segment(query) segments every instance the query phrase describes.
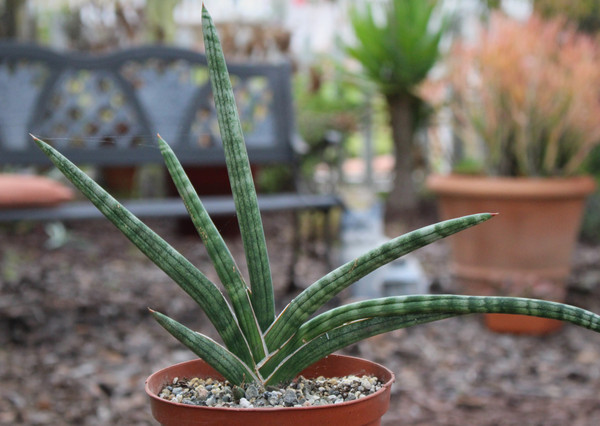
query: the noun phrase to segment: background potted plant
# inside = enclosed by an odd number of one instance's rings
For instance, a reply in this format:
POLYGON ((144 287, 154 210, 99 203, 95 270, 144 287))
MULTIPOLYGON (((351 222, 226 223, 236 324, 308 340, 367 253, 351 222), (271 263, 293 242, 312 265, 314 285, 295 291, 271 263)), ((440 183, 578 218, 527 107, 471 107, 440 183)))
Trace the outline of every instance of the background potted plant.
MULTIPOLYGON (((498 13, 492 15, 489 25, 474 44, 460 43, 454 46, 448 58, 447 82, 450 88, 449 104, 453 117, 453 129, 458 141, 454 173, 448 176, 431 175, 427 185, 438 197, 442 218, 482 208, 500 212, 499 220, 451 239, 453 273, 464 292, 479 294, 498 294, 537 297, 560 301, 564 300, 571 259, 586 196, 594 190, 594 181, 589 177, 580 175, 588 153, 600 140, 600 96, 600 52, 594 40, 577 32, 560 19, 545 21, 534 15, 527 22, 518 22, 498 13)), ((513 317, 487 316, 487 322, 494 330, 532 333, 553 331, 560 323, 543 320, 526 321, 513 317)))
MULTIPOLYGON (((487 213, 472 215, 431 225, 396 238, 329 273, 295 297, 279 315, 275 316, 273 290, 264 234, 245 146, 225 63, 212 21, 204 8, 203 23, 211 78, 231 183, 237 209, 250 281, 249 287, 168 144, 159 137, 159 145, 167 166, 211 258, 228 297, 200 271, 165 241, 129 212, 78 168, 48 144, 36 138, 36 142, 62 172, 145 254, 195 300, 215 326, 224 344, 191 330, 162 313, 151 311, 156 320, 176 338, 198 355, 201 359, 160 370, 148 378, 146 386, 155 419, 164 424, 259 424, 263 425, 300 424, 311 422, 355 425, 378 424, 388 405, 393 374, 381 366, 354 358, 329 355, 334 351, 362 339, 396 329, 464 314, 489 312, 518 313, 564 320, 600 332, 600 316, 573 306, 533 299, 447 295, 420 295, 384 298, 347 304, 313 316, 320 307, 346 287, 381 266, 424 245, 490 219, 494 215, 487 213), (298 374, 330 376, 365 373, 375 375, 382 383, 373 386, 381 388, 368 396, 352 400, 348 395, 338 404, 268 408, 258 408, 251 403, 274 386, 292 381, 298 374), (215 386, 231 391, 230 401, 220 406, 208 406, 207 394, 216 395, 215 386), (187 398, 166 399, 161 396, 176 394, 175 387, 186 388, 187 398), (198 386, 199 381, 208 377, 211 388, 198 386), (219 379, 228 379, 228 384, 216 384, 219 379)), ((296 383, 294 392, 302 387, 296 383)))

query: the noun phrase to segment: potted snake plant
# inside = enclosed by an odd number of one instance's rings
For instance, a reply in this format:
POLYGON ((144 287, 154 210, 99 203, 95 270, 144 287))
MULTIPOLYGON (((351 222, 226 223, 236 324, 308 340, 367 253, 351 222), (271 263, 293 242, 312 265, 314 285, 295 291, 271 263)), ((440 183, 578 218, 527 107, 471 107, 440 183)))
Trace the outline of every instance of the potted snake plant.
POLYGON ((465 314, 490 312, 517 313, 564 320, 600 332, 600 316, 576 307, 547 301, 506 297, 486 297, 451 295, 421 295, 390 297, 347 304, 316 315, 316 311, 342 290, 379 267, 420 247, 492 218, 494 214, 484 213, 449 220, 402 235, 327 274, 296 296, 280 314, 275 313, 272 280, 261 219, 244 142, 225 63, 215 29, 208 12, 203 8, 204 37, 216 107, 248 266, 249 286, 243 276, 168 144, 159 137, 158 142, 168 168, 212 260, 227 296, 200 271, 165 241, 129 212, 76 166, 49 145, 36 138, 36 142, 62 172, 146 255, 196 301, 213 323, 221 338, 222 344, 196 332, 162 313, 151 311, 152 316, 172 335, 196 354, 199 359, 160 370, 149 377, 145 384, 154 417, 164 425, 196 424, 259 425, 314 424, 376 425, 387 409, 394 375, 391 371, 369 361, 331 354, 347 345, 384 332, 465 314), (316 400, 307 394, 312 389, 322 393, 316 400), (327 392, 334 386, 341 385, 342 390, 327 392), (281 384, 289 384, 288 388, 277 390, 281 384))
MULTIPOLYGON (((567 26, 561 20, 545 21, 534 15, 527 22, 520 22, 496 13, 476 43, 458 42, 447 58, 449 97, 447 104, 453 116, 453 129, 458 141, 453 174, 447 175, 431 175, 427 185, 438 197, 441 217, 451 217, 482 208, 500 212, 499 219, 450 239, 452 270, 460 290, 468 294, 522 296, 564 301, 572 254, 576 241, 586 198, 595 188, 594 180, 582 172, 587 155, 600 141, 600 99, 596 93, 600 84, 600 52, 597 42, 567 26)), ((556 330, 561 323, 544 319, 489 315, 485 319, 491 329, 502 332, 541 334, 556 330)))

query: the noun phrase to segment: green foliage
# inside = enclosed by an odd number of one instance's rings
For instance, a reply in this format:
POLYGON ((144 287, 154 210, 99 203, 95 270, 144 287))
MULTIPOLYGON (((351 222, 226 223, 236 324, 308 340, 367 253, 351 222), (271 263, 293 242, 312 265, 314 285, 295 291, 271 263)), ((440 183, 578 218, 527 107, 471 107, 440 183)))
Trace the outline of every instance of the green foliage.
POLYGON ((585 211, 582 219, 581 230, 581 234, 580 236, 583 241, 594 244, 600 243, 600 192, 596 191, 588 197, 585 211))
POLYGON ((365 1, 364 8, 351 8, 350 17, 357 41, 355 45, 346 47, 348 54, 359 62, 367 79, 375 83, 386 99, 389 111, 395 157, 394 183, 386 203, 386 218, 404 217, 410 220, 418 213, 418 192, 412 174, 418 163, 414 160, 419 157, 419 148, 415 142, 415 133, 428 119, 429 110, 422 97, 418 92, 417 87, 426 77, 438 59, 440 42, 448 27, 449 20, 440 17, 439 25, 435 25, 438 18, 436 14, 437 0, 390 0, 383 4, 383 17, 381 21, 373 4, 365 1))
POLYGON ((350 136, 357 131, 364 111, 365 97, 363 91, 352 82, 344 78, 335 64, 323 58, 319 63, 311 66, 307 72, 299 73, 294 78, 293 87, 297 113, 296 118, 298 131, 302 139, 307 144, 307 150, 301 155, 301 170, 305 179, 309 180, 314 176, 316 166, 321 163, 325 163, 334 168, 338 167, 347 153, 347 141, 350 136), (332 140, 333 135, 337 140, 332 140))
MULTIPOLYGON (((360 107, 364 101, 364 95, 362 90, 353 82, 341 75, 338 65, 327 59, 323 58, 309 68, 308 73, 301 73, 297 74, 294 80, 294 91, 295 99, 299 107, 306 108, 315 113, 338 112, 345 112, 349 110, 354 110, 360 107)), ((297 112, 301 114, 302 110, 297 112)))
POLYGON ((169 41, 172 42, 175 37, 176 25, 173 15, 174 9, 181 0, 146 0, 146 5, 145 9, 147 22, 149 29, 149 35, 153 42, 158 43, 169 41))
POLYGON ((351 21, 357 40, 356 46, 346 48, 348 53, 362 64, 367 77, 378 85, 382 93, 386 95, 404 94, 410 91, 425 78, 439 57, 439 44, 448 22, 444 20, 436 30, 431 29, 432 17, 437 5, 436 0, 390 0, 386 6, 385 21, 381 26, 377 21, 372 5, 368 1, 363 9, 355 8, 351 10, 351 21))
POLYGON ((485 175, 485 168, 481 162, 471 157, 466 157, 468 158, 463 158, 456 162, 456 163, 453 167, 453 172, 456 173, 466 175, 485 175))
POLYGON ((381 298, 342 306, 310 318, 314 313, 339 292, 376 269, 418 248, 490 219, 493 214, 483 213, 450 220, 425 227, 389 241, 329 273, 302 292, 276 318, 273 312, 273 289, 261 220, 235 104, 220 46, 210 15, 203 9, 203 21, 209 66, 229 173, 249 268, 250 283, 249 287, 168 144, 159 138, 159 145, 166 164, 213 262, 227 295, 228 301, 216 285, 166 242, 135 217, 83 172, 48 144, 36 138, 36 142, 62 172, 143 252, 191 296, 205 312, 220 334, 224 345, 193 331, 162 313, 150 311, 160 325, 234 384, 252 381, 264 385, 292 380, 303 368, 338 349, 368 337, 396 329, 470 313, 515 313, 563 320, 600 332, 600 316, 575 307, 562 304, 521 298, 432 295, 381 298))
POLYGON ((318 146, 325 138, 328 131, 333 130, 340 132, 345 136, 356 130, 356 126, 359 120, 362 106, 364 102, 363 95, 359 88, 346 82, 341 82, 325 75, 313 68, 310 72, 310 76, 299 74, 294 78, 294 95, 297 107, 297 121, 299 132, 305 142, 312 148, 318 146))
POLYGON ((596 0, 579 0, 575 1, 569 0, 534 0, 534 10, 546 18, 552 18, 560 16, 565 17, 569 20, 575 23, 580 30, 590 33, 597 33, 600 28, 600 3, 596 0))
POLYGON ((292 191, 294 186, 294 174, 290 167, 283 165, 268 165, 260 168, 256 176, 256 182, 260 192, 265 193, 274 193, 279 192, 292 191))
POLYGON ((588 197, 582 220, 581 231, 581 238, 585 241, 591 243, 600 243, 600 190, 597 189, 600 187, 600 146, 596 146, 590 153, 584 166, 585 172, 593 176, 596 181, 597 187, 596 191, 588 197))

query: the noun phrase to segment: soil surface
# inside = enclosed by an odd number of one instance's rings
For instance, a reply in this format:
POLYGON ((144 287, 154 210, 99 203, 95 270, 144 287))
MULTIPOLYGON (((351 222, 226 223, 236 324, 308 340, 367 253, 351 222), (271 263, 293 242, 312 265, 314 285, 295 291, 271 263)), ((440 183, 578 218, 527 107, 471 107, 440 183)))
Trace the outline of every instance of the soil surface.
MULTIPOLYGON (((105 221, 69 222, 66 244, 54 249, 47 248, 48 236, 41 224, 1 225, 0 234, 0 424, 53 425, 154 425, 143 388, 145 378, 159 368, 195 357, 169 335, 150 317, 148 306, 169 315, 192 328, 217 339, 216 333, 192 300, 105 221)), ((364 341, 343 351, 385 364, 397 374, 390 409, 384 418, 383 425, 600 425, 600 335, 568 325, 550 336, 530 337, 494 334, 485 329, 479 316, 467 316, 393 332, 364 341)), ((293 297, 287 293, 289 268, 292 255, 291 215, 279 214, 265 217, 267 237, 279 310, 293 297)), ((596 246, 578 246, 568 296, 569 302, 600 313, 600 251, 596 246)), ((217 279, 198 237, 179 235, 172 224, 161 220, 147 222, 210 277, 217 279)), ((447 246, 441 241, 417 252, 437 292, 454 292, 447 265, 447 246)), ((297 286, 303 288, 328 271, 324 244, 317 242, 301 256, 297 269, 297 286)), ((238 238, 229 237, 230 249, 243 268, 242 246, 238 238)), ((343 302, 349 295, 343 294, 334 303, 343 302)))

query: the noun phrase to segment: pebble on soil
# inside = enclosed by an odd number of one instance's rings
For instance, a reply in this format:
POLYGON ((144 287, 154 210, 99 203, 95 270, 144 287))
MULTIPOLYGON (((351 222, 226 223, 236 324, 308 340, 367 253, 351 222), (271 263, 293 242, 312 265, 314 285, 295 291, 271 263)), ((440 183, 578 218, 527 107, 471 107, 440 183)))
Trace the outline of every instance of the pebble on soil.
POLYGON ((304 407, 334 404, 356 400, 372 394, 382 388, 382 383, 374 376, 365 375, 361 376, 350 375, 342 377, 326 378, 321 376, 314 379, 308 379, 301 376, 285 387, 276 387, 270 386, 263 388, 258 385, 251 383, 235 386, 226 381, 220 381, 210 378, 174 379, 172 383, 164 386, 159 395, 163 399, 184 404, 213 407, 251 408, 270 407, 304 407))

